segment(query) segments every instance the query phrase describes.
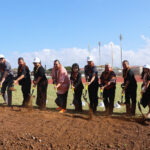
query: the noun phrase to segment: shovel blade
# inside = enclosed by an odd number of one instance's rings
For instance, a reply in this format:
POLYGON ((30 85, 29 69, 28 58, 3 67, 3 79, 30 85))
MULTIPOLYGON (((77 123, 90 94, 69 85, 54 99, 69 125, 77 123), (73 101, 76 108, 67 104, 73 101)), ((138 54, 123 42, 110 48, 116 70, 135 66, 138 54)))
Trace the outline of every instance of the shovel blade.
POLYGON ((33 107, 32 102, 35 97, 36 96, 34 96, 31 94, 30 94, 27 101, 25 105, 27 107, 33 107))
POLYGON ((122 106, 123 106, 127 105, 121 101, 118 101, 118 104, 122 106))

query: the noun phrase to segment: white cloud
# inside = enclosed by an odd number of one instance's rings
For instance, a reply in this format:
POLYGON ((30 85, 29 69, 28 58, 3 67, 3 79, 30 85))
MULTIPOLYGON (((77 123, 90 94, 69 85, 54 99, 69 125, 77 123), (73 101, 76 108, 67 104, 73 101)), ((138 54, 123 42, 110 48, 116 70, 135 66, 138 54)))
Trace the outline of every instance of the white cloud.
MULTIPOLYGON (((26 52, 20 53, 22 52, 12 52, 11 56, 10 54, 8 58, 8 59, 11 63, 13 68, 15 67, 16 69, 17 65, 17 58, 21 56, 22 58, 23 56, 27 64, 32 70, 33 66, 32 62, 34 57, 39 57, 41 60, 43 65, 47 64, 47 68, 51 68, 53 66, 53 62, 55 59, 59 59, 61 63, 65 66, 71 66, 74 62, 79 63, 82 68, 86 63, 86 59, 89 54, 88 49, 74 48, 64 48, 59 50, 49 49, 44 49, 40 51, 26 52)), ((146 43, 145 47, 137 50, 138 51, 130 50, 123 50, 123 59, 125 59, 129 60, 130 64, 133 65, 139 65, 150 64, 150 39, 142 35, 141 37, 146 43)), ((110 63, 112 62, 111 55, 112 57, 112 46, 113 48, 113 54, 114 62, 114 66, 120 66, 121 62, 120 57, 120 46, 115 44, 112 42, 109 43, 104 45, 100 47, 101 53, 101 64, 110 63)), ((99 52, 98 47, 96 48, 91 49, 90 54, 94 57, 95 63, 97 66, 99 63, 99 52)))

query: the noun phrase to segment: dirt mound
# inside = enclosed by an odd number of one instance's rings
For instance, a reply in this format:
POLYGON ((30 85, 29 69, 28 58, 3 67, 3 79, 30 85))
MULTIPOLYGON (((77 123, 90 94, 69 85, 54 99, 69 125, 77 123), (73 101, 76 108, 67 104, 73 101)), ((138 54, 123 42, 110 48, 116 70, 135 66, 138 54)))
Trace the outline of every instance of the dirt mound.
POLYGON ((92 120, 88 120, 88 112, 84 112, 84 114, 73 114, 73 111, 71 110, 64 114, 60 114, 51 109, 45 111, 41 111, 37 109, 30 110, 23 108, 16 107, 12 108, 4 107, 0 107, 0 149, 19 149, 17 150, 26 149, 43 149, 41 150, 56 149, 64 150, 70 149, 74 150, 77 149, 82 150, 95 149, 128 149, 126 150, 135 149, 144 149, 142 150, 150 149, 150 121, 143 124, 138 123, 138 118, 131 118, 123 116, 119 116, 116 114, 111 117, 103 116, 100 112, 93 116, 92 120))

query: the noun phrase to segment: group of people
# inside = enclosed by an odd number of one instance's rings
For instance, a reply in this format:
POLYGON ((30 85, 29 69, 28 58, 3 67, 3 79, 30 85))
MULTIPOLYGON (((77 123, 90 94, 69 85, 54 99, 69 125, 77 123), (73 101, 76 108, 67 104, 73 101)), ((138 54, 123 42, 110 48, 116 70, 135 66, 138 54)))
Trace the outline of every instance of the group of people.
MULTIPOLYGON (((110 64, 105 64, 105 68, 99 78, 97 68, 94 64, 93 58, 89 55, 87 58, 87 64, 84 68, 85 77, 86 81, 86 85, 88 86, 88 91, 90 106, 94 114, 97 110, 98 102, 98 89, 100 88, 103 92, 103 99, 105 107, 105 111, 107 115, 111 115, 113 112, 115 95, 116 85, 116 75, 112 68, 110 64)), ((54 86, 57 92, 57 97, 55 101, 58 106, 57 110, 61 113, 65 113, 66 109, 68 92, 71 85, 74 95, 73 103, 75 107, 75 111, 82 112, 82 102, 81 100, 84 87, 80 71, 79 65, 76 63, 72 64, 71 73, 70 78, 66 69, 62 65, 59 60, 55 60, 52 72, 52 78, 54 86)), ((1 78, 0 83, 1 89, 1 93, 4 99, 4 104, 8 104, 10 107, 12 103, 12 91, 16 89, 14 89, 14 84, 18 84, 22 86, 21 87, 23 95, 23 99, 22 106, 26 106, 29 98, 31 87, 32 82, 30 76, 30 71, 23 58, 22 57, 18 58, 18 70, 17 77, 14 78, 11 66, 7 61, 4 55, 0 55, 0 68, 1 78)), ((126 59, 122 62, 123 68, 123 74, 124 82, 121 86, 122 88, 122 92, 125 96, 126 113, 130 115, 135 115, 136 109, 137 84, 133 71, 130 68, 129 63, 126 59)), ((45 74, 45 70, 42 66, 40 59, 36 57, 33 61, 34 69, 33 71, 34 75, 33 86, 37 88, 37 94, 36 103, 40 109, 45 109, 46 107, 48 81, 45 74)), ((144 108, 148 105, 150 110, 150 85, 149 87, 150 79, 150 66, 146 64, 143 68, 142 78, 143 80, 142 89, 141 87, 142 94, 141 103, 144 108)), ((146 115, 150 117, 150 111, 146 115)))

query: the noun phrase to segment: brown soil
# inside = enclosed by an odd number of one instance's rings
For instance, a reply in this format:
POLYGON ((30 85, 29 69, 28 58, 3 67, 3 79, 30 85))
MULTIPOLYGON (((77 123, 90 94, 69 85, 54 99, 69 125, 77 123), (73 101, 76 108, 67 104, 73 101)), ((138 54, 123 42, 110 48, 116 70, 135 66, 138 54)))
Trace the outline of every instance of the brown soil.
POLYGON ((47 149, 66 150, 70 149, 75 150, 86 150, 93 149, 91 150, 102 149, 106 149, 114 150, 112 149, 124 150, 128 150, 132 149, 139 150, 139 149, 143 150, 150 149, 150 122, 140 123, 138 117, 127 117, 123 115, 119 114, 115 114, 109 117, 103 115, 100 112, 93 116, 91 121, 88 118, 88 112, 84 112, 84 114, 74 114, 72 110, 68 110, 68 112, 64 114, 60 114, 53 109, 42 111, 37 109, 31 110, 24 108, 15 107, 11 108, 5 107, 0 107, 0 149, 4 149, 11 150, 16 149, 20 150, 25 149, 32 149, 39 150, 37 149, 45 150, 47 149))

